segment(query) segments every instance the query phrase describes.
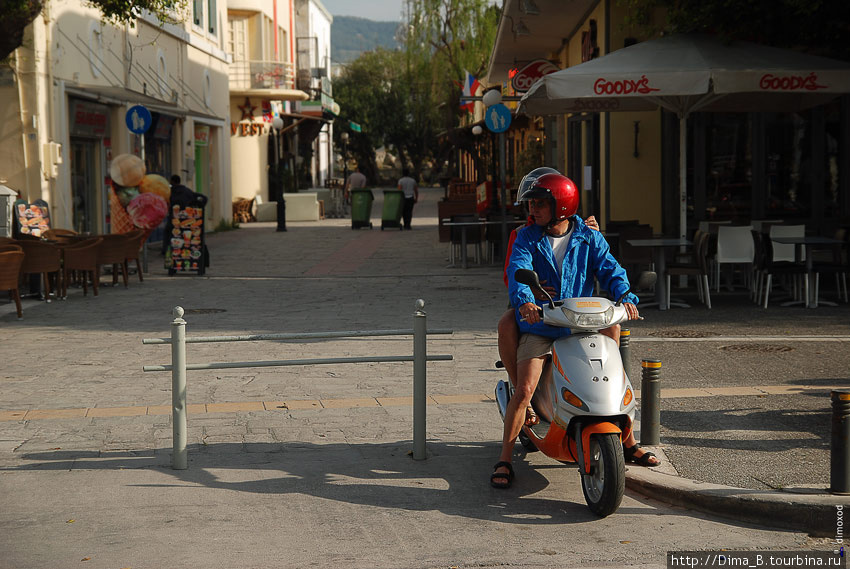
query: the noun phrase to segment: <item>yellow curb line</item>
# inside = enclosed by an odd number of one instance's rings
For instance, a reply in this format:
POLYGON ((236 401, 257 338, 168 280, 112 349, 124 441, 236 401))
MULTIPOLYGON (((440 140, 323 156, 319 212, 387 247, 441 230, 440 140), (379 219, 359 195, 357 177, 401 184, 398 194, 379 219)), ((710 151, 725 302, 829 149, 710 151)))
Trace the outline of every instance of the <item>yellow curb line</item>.
MULTIPOLYGON (((413 397, 378 397, 374 398, 351 398, 314 400, 260 401, 196 404, 187 404, 187 410, 190 415, 218 413, 255 412, 273 412, 314 409, 348 409, 364 407, 388 407, 413 406, 413 397)), ((146 415, 170 415, 173 409, 168 405, 153 406, 138 406, 55 409, 0 410, 0 422, 43 420, 52 419, 126 417, 146 415)), ((827 391, 844 388, 844 386, 802 386, 773 385, 767 386, 692 388, 673 388, 661 391, 662 399, 701 397, 785 395, 816 391, 827 391)), ((430 395, 426 405, 450 405, 488 403, 494 401, 493 396, 489 394, 430 395)), ((635 397, 640 399, 640 390, 634 390, 635 397)))

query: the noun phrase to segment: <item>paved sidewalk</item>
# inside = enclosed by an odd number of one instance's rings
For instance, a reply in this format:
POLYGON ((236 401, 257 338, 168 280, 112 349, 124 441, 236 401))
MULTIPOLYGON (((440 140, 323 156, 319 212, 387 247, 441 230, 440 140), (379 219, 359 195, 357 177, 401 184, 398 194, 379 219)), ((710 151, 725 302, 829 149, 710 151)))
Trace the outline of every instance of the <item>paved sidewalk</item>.
MULTIPOLYGON (((495 325, 506 303, 499 265, 448 266, 448 245, 437 240, 436 204, 443 190, 425 189, 414 211, 414 231, 380 230, 381 192, 376 189, 372 229, 351 230, 348 219, 288 224, 288 232, 276 232, 274 223, 245 224, 239 230, 209 235, 211 265, 205 277, 166 274, 156 248, 150 249, 144 283, 132 280, 128 289, 103 286, 97 299, 72 288, 66 301, 24 300, 24 320, 15 319, 13 303, 0 304, 0 512, 0 533, 18 541, 0 567, 67 567, 59 559, 96 526, 98 546, 110 555, 93 558, 90 566, 129 567, 140 548, 169 550, 174 566, 239 566, 237 554, 224 563, 219 553, 261 550, 275 532, 304 531, 303 544, 287 539, 297 566, 306 566, 313 546, 326 547, 318 566, 367 565, 364 551, 384 533, 405 544, 396 557, 375 553, 375 567, 445 567, 445 560, 417 544, 440 534, 462 564, 497 564, 500 556, 460 540, 471 517, 492 540, 521 538, 501 524, 521 519, 543 532, 542 526, 589 521, 576 474, 537 454, 518 455, 518 486, 507 495, 493 495, 486 482, 497 453, 502 427, 491 395, 498 379, 495 325), (168 337, 173 306, 185 307, 188 336, 345 330, 410 329, 417 298, 425 299, 429 328, 452 328, 454 334, 429 338, 429 354, 452 354, 453 361, 428 363, 428 461, 411 462, 411 364, 395 363, 192 371, 188 376, 190 465, 187 471, 171 471, 170 373, 143 373, 142 365, 171 363, 168 347, 142 345, 142 338, 168 337), (283 508, 277 496, 286 496, 280 528, 259 527, 256 536, 230 542, 226 528, 269 519, 268 512, 283 508), (197 558, 162 540, 179 525, 174 533, 197 558), (504 501, 519 498, 520 511, 504 510, 504 501), (304 516, 318 507, 323 516, 304 516)), ((849 307, 758 309, 740 292, 716 294, 711 312, 697 304, 691 291, 682 291, 695 308, 662 312, 649 307, 632 327, 631 368, 639 371, 641 357, 662 360, 661 469, 629 468, 622 514, 647 510, 653 499, 746 522, 834 538, 837 503, 850 507, 850 499, 829 494, 830 389, 850 386, 849 307)), ((411 355, 410 337, 189 345, 189 363, 371 355, 411 355)), ((648 565, 682 541, 636 528, 635 539, 657 540, 657 549, 600 558, 599 563, 648 565)), ((752 547, 733 530, 712 525, 702 547, 752 547)), ((552 566, 545 552, 536 552, 523 566, 552 566)), ((598 527, 616 528, 615 515, 598 527)), ((242 566, 263 566, 255 555, 242 566)))

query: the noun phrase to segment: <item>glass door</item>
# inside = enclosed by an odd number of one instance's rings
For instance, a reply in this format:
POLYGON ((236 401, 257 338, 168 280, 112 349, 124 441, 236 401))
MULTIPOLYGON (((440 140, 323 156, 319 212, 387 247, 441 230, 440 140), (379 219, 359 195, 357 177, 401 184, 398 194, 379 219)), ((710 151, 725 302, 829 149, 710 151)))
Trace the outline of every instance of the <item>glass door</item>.
POLYGON ((99 191, 98 156, 99 145, 97 140, 72 137, 70 142, 71 146, 71 163, 70 167, 71 175, 72 219, 73 229, 79 233, 97 233, 99 228, 97 219, 99 191))

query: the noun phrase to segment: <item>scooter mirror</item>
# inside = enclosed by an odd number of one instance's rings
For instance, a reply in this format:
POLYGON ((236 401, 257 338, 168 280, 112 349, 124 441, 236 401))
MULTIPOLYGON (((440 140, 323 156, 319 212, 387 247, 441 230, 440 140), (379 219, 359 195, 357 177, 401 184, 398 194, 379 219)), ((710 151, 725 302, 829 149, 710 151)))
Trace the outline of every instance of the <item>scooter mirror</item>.
POLYGON ((653 271, 644 271, 640 273, 637 284, 634 286, 635 290, 646 290, 652 287, 656 283, 657 277, 657 273, 653 271))
POLYGON ((538 275, 535 271, 527 269, 517 269, 514 276, 515 280, 520 283, 535 288, 541 288, 538 275))
POLYGON ((627 291, 618 298, 615 304, 619 306, 622 302, 625 296, 630 292, 635 292, 649 289, 654 285, 657 279, 657 273, 652 271, 642 271, 639 276, 637 282, 627 291))
POLYGON ((554 308, 554 302, 552 298, 546 290, 542 286, 539 281, 539 277, 535 271, 526 269, 517 269, 514 275, 515 280, 519 283, 529 286, 533 291, 542 293, 544 295, 548 298, 550 308, 554 308))

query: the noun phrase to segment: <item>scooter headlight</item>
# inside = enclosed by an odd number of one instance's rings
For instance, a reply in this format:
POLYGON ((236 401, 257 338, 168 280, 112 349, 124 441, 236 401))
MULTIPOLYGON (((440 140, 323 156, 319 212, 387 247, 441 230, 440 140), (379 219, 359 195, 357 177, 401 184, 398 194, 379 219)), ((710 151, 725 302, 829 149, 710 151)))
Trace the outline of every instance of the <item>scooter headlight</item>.
POLYGON ((607 328, 612 320, 614 311, 612 306, 602 312, 590 313, 580 313, 564 308, 564 313, 575 327, 588 328, 607 328))

